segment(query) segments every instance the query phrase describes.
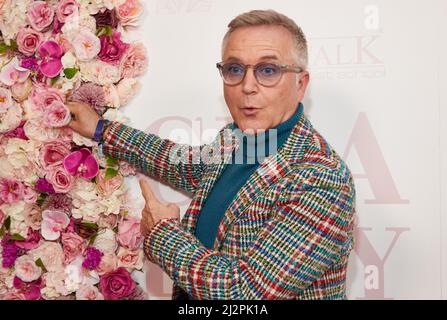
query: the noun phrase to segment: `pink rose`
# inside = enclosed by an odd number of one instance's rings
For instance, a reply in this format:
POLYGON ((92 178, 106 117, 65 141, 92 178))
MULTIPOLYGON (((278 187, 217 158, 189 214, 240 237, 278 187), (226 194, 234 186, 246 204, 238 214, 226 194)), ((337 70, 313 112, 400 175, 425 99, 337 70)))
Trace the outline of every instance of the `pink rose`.
POLYGON ((80 5, 74 0, 61 0, 57 6, 56 9, 56 14, 59 21, 63 23, 69 18, 73 16, 77 16, 79 15, 79 11, 80 5))
POLYGON ((34 1, 29 5, 27 15, 31 26, 37 31, 42 31, 52 23, 54 15, 54 9, 47 2, 43 1, 34 1))
POLYGON ((13 179, 3 178, 1 179, 0 180, 0 200, 4 202, 5 203, 11 204, 16 203, 23 198, 24 188, 23 184, 19 181, 13 179))
POLYGON ((123 221, 119 224, 117 240, 121 245, 126 247, 132 250, 137 249, 143 241, 143 237, 140 231, 140 221, 133 217, 129 217, 123 221))
POLYGON ((117 15, 120 19, 120 23, 124 26, 131 24, 134 24, 139 16, 141 15, 143 11, 143 7, 142 3, 138 0, 126 0, 125 3, 124 3, 117 8, 117 15))
POLYGON ((118 300, 126 297, 133 293, 136 287, 136 285, 129 272, 124 268, 120 267, 114 271, 106 274, 101 277, 99 286, 102 293, 107 300, 118 300))
POLYGON ((76 292, 76 300, 104 300, 104 296, 99 292, 98 288, 94 286, 90 286, 82 285, 76 292))
POLYGON ((101 213, 98 222, 98 226, 101 228, 105 228, 112 229, 116 227, 118 220, 118 216, 114 214, 105 215, 101 213))
POLYGON ((34 105, 43 111, 55 101, 64 102, 64 95, 60 91, 55 88, 46 88, 42 86, 34 86, 31 92, 30 98, 34 105))
POLYGON ((105 62, 116 64, 118 64, 124 53, 129 48, 129 44, 125 43, 121 41, 121 34, 118 32, 113 32, 112 36, 102 35, 101 37, 100 35, 101 49, 98 55, 99 59, 105 62))
POLYGON ((29 256, 28 255, 24 255, 16 259, 15 266, 15 275, 23 281, 26 282, 31 282, 36 280, 40 277, 42 273, 42 269, 36 265, 35 261, 29 256))
POLYGON ((121 247, 119 248, 117 255, 118 263, 118 267, 123 267, 128 269, 129 270, 135 269, 139 270, 143 268, 143 250, 131 250, 121 247))
POLYGON ((27 226, 32 228, 34 230, 40 230, 42 218, 42 212, 39 206, 35 204, 28 204, 25 206, 24 215, 24 221, 27 226))
POLYGON ((42 148, 40 152, 40 162, 45 170, 50 170, 56 167, 60 167, 63 163, 64 158, 70 153, 71 148, 69 143, 64 141, 56 140, 48 140, 44 142, 44 143, 42 148))
POLYGON ((71 119, 70 111, 63 103, 59 101, 55 101, 45 110, 44 119, 44 124, 49 127, 61 127, 66 126, 70 123, 71 119))
POLYGON ((137 79, 131 78, 124 78, 118 83, 117 88, 118 93, 120 101, 120 105, 123 106, 127 104, 138 92, 140 89, 140 84, 137 79))
POLYGON ((120 62, 120 74, 122 78, 134 78, 142 75, 146 72, 148 65, 148 61, 147 52, 145 46, 140 43, 132 44, 126 52, 120 62))
POLYGON ((82 29, 75 37, 72 43, 77 58, 81 61, 89 61, 96 57, 100 51, 101 45, 99 38, 93 33, 86 29, 82 29))
POLYGON ((64 253, 64 260, 67 265, 71 263, 77 256, 82 255, 86 247, 86 242, 85 244, 84 239, 75 233, 63 233, 62 236, 62 242, 64 253))
POLYGON ((115 254, 107 253, 105 253, 101 260, 99 265, 97 269, 96 270, 100 276, 111 272, 117 268, 117 258, 115 254))
POLYGON ((17 35, 17 40, 18 50, 26 56, 32 56, 43 41, 43 35, 39 32, 38 32, 31 28, 22 28, 17 35))
POLYGON ((27 186, 25 186, 24 189, 24 201, 29 204, 32 204, 36 202, 38 198, 38 196, 37 192, 33 189, 27 186))
POLYGON ((69 224, 70 220, 65 212, 59 211, 44 210, 42 214, 42 219, 43 217, 42 223, 41 232, 44 239, 52 241, 59 239, 61 233, 69 224))
POLYGON ((98 187, 98 189, 103 195, 108 196, 120 188, 123 183, 123 176, 119 174, 114 177, 106 179, 106 170, 102 168, 96 178, 96 182, 98 187))
POLYGON ((74 184, 74 177, 67 172, 62 166, 57 167, 53 168, 46 174, 46 180, 51 183, 56 193, 68 193, 72 188, 74 184))

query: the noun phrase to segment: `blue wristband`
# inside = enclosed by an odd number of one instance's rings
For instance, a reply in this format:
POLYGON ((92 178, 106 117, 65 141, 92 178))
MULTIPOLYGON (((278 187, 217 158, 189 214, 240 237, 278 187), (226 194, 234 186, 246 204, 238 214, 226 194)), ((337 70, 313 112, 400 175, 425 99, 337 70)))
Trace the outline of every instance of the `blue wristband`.
POLYGON ((104 124, 105 120, 103 119, 99 119, 97 125, 94 135, 93 140, 97 142, 99 142, 101 139, 102 131, 104 124))

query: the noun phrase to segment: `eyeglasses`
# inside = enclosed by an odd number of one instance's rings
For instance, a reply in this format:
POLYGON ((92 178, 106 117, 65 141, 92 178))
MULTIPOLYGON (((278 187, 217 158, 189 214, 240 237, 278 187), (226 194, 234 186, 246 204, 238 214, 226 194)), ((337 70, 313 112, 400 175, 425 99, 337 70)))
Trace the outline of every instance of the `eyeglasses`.
POLYGON ((227 63, 219 62, 216 65, 225 84, 231 86, 235 86, 241 83, 244 79, 249 68, 253 68, 255 77, 258 83, 266 87, 273 87, 280 81, 284 72, 290 72, 301 73, 304 69, 294 66, 262 62, 255 65, 245 65, 240 63, 232 62, 227 63))

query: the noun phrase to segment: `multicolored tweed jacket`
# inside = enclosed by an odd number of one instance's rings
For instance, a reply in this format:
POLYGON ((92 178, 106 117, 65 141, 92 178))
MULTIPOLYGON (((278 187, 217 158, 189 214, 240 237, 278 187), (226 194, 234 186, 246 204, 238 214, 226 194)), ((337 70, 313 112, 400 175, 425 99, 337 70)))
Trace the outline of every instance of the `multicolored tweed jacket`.
POLYGON ((152 134, 147 134, 114 121, 104 141, 103 149, 105 154, 127 161, 144 173, 168 182, 172 186, 193 193, 193 198, 180 224, 173 221, 163 220, 154 227, 144 243, 145 251, 148 258, 162 267, 174 282, 173 299, 180 299, 190 296, 196 299, 346 299, 346 277, 348 258, 353 245, 353 225, 355 210, 355 192, 353 179, 346 165, 310 123, 303 113, 283 147, 274 155, 266 158, 237 194, 225 213, 218 230, 218 234, 212 250, 206 248, 194 236, 195 225, 205 199, 231 157, 231 152, 239 147, 239 141, 235 139, 229 124, 222 129, 212 143, 200 146, 191 146, 175 143, 152 134), (176 161, 174 155, 179 155, 187 153, 189 161, 176 161), (209 158, 199 158, 200 154, 207 154, 209 158))

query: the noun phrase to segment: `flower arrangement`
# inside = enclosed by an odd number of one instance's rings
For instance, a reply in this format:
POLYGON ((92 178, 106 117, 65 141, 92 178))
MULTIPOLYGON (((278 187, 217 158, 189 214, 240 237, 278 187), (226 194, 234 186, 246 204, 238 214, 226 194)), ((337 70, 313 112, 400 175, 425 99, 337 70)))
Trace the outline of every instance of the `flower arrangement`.
POLYGON ((86 103, 104 118, 110 120, 125 119, 117 110, 128 103, 140 87, 137 78, 146 72, 148 61, 146 49, 142 44, 129 41, 126 36, 129 29, 137 27, 143 10, 141 0, 0 0, 0 254, 0 299, 111 299, 145 299, 145 294, 132 277, 133 272, 143 268, 143 252, 139 216, 129 205, 129 195, 124 182, 126 177, 135 174, 135 169, 126 163, 98 155, 98 143, 79 135, 68 127, 71 117, 66 105, 67 101, 78 101, 86 103))

